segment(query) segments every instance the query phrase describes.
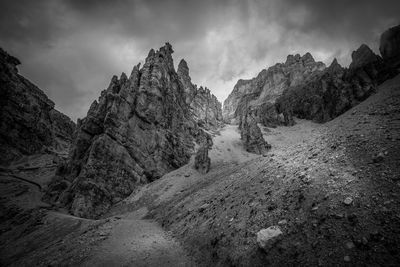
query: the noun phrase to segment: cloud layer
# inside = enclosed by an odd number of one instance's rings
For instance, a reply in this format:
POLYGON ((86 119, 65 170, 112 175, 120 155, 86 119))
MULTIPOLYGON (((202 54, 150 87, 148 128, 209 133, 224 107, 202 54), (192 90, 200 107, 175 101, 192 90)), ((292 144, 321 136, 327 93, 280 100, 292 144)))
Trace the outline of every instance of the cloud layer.
POLYGON ((118 1, 96 0, 40 0, 36 1, 22 0, 0 1, 0 46, 10 53, 18 57, 22 62, 20 69, 22 73, 46 92, 59 109, 74 119, 85 116, 90 104, 108 84, 113 74, 130 73, 132 67, 145 58, 150 48, 158 48, 168 41, 174 46, 175 66, 182 57, 188 62, 193 82, 209 87, 221 102, 228 96, 237 80, 256 76, 261 69, 285 60, 288 54, 311 52, 315 58, 329 64, 335 56, 344 65, 350 64, 350 53, 362 43, 366 43, 377 52, 380 34, 387 28, 400 23, 400 2, 396 0, 377 1, 373 0, 339 0, 335 1, 315 0, 256 0, 186 1, 172 0, 159 1, 151 0, 118 1))

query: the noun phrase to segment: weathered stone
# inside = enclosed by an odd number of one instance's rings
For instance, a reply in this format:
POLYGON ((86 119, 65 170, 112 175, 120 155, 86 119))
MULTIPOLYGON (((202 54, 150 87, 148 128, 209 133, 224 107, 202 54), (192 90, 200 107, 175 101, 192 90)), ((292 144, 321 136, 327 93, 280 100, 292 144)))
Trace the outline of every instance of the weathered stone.
POLYGON ((201 146, 198 150, 195 157, 195 161, 194 165, 195 169, 199 171, 201 174, 205 174, 209 171, 211 162, 210 158, 208 156, 208 152, 209 148, 206 146, 201 146))
MULTIPOLYGON (((92 218, 104 213, 114 204, 130 194, 139 184, 152 181, 188 162, 194 149, 194 141, 201 142, 210 138, 208 134, 199 128, 186 102, 184 87, 174 68, 172 56, 173 51, 171 45, 167 44, 158 51, 151 50, 142 68, 138 65, 134 67, 129 78, 123 73, 119 79, 114 75, 109 86, 91 106, 86 117, 78 123, 77 135, 71 152, 69 161, 60 174, 49 187, 47 198, 66 206, 74 215, 92 218), (57 186, 60 180, 68 180, 71 184, 60 191, 57 186)), ((185 71, 181 65, 181 72, 185 71)))
POLYGON ((363 44, 357 49, 358 50, 352 52, 351 57, 352 57, 352 61, 349 67, 350 68, 352 69, 361 67, 366 65, 372 63, 379 61, 380 59, 377 55, 373 53, 373 52, 367 45, 363 44))
POLYGON ((272 226, 265 229, 260 230, 257 234, 257 242, 258 246, 266 252, 268 253, 271 248, 276 244, 276 242, 280 240, 281 236, 283 233, 279 227, 280 226, 272 226))
POLYGON ((222 110, 222 105, 213 94, 211 94, 210 90, 201 86, 198 89, 196 85, 192 84, 191 79, 189 75, 189 69, 186 61, 182 59, 179 64, 177 73, 178 73, 179 78, 183 85, 185 94, 185 100, 186 104, 190 105, 190 109, 195 119, 201 127, 210 128, 216 128, 221 127, 223 123, 222 110))
POLYGON ((264 140, 261 130, 257 124, 257 121, 253 114, 252 110, 249 110, 243 114, 240 119, 240 123, 239 127, 241 132, 241 138, 245 149, 249 152, 258 154, 262 155, 272 147, 264 140))
MULTIPOLYGON (((279 63, 269 68, 261 71, 258 76, 250 80, 239 80, 233 90, 224 103, 223 114, 224 120, 229 123, 238 123, 241 115, 247 107, 251 107, 256 120, 266 126, 275 126, 285 124, 284 118, 280 115, 275 106, 275 101, 288 87, 297 85, 301 83, 308 77, 325 69, 325 65, 321 62, 316 62, 309 52, 302 56, 298 55, 289 55, 285 63, 279 63)), ((287 122, 290 124, 293 122, 287 122)))
POLYGON ((388 69, 384 62, 365 45, 362 45, 357 51, 352 54, 353 60, 349 69, 342 68, 335 59, 329 67, 323 71, 309 77, 300 84, 286 89, 280 97, 276 100, 276 104, 278 112, 283 114, 286 122, 292 121, 293 116, 303 119, 307 119, 321 123, 329 121, 335 118, 367 98, 376 91, 378 84, 391 77, 396 73, 392 70, 388 69))
POLYGON ((61 154, 67 154, 75 128, 75 124, 65 115, 58 111, 54 108, 55 104, 36 86, 19 74, 16 66, 20 64, 19 60, 11 56, 0 48, 0 112, 1 116, 0 125, 0 164, 7 164, 16 159, 24 155, 30 155, 50 151, 61 154))
POLYGON ((354 200, 350 197, 346 197, 344 201, 343 200, 344 204, 349 205, 351 205, 353 201, 354 200))

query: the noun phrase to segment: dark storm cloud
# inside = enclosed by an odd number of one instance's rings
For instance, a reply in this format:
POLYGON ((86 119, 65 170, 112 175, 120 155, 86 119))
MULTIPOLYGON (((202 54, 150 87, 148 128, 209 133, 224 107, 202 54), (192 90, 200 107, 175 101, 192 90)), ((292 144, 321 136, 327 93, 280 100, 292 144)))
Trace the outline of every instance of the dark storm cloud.
POLYGON ((272 0, 268 1, 254 0, 191 1, 167 0, 163 1, 147 0, 119 0, 115 1, 97 0, 80 1, 76 0, 10 0, 0 2, 0 46, 21 59, 21 72, 45 91, 56 103, 59 109, 75 119, 84 116, 90 104, 108 84, 112 75, 130 71, 133 65, 144 59, 150 48, 158 48, 168 41, 173 44, 175 64, 183 57, 188 62, 193 82, 208 86, 222 102, 230 92, 238 79, 254 77, 263 68, 286 59, 287 54, 311 52, 316 59, 329 63, 336 57, 346 66, 350 60, 350 52, 365 42, 377 51, 379 34, 388 27, 399 23, 400 5, 398 1, 346 0, 335 1, 313 0, 272 0))

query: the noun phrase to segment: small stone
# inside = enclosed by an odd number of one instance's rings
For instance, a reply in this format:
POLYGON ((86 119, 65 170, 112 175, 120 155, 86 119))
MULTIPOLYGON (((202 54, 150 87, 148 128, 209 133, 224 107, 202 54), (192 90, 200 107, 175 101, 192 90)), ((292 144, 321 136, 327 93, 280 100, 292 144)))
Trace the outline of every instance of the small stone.
POLYGON ((354 200, 350 197, 347 197, 346 199, 345 197, 344 204, 349 205, 351 205, 353 201, 354 200))
POLYGON ((190 177, 190 174, 188 173, 183 176, 185 177, 190 177))
POLYGON ((278 222, 278 225, 286 225, 287 224, 287 220, 285 219, 281 220, 278 222))
POLYGON ((266 252, 268 252, 279 239, 280 241, 280 236, 283 234, 279 226, 272 226, 265 229, 260 230, 257 234, 257 242, 260 248, 264 250, 266 252))
POLYGON ((203 205, 199 207, 199 212, 202 212, 210 206, 210 204, 206 203, 204 204, 203 205))
POLYGON ((346 262, 350 262, 350 260, 351 260, 349 256, 344 256, 344 261, 346 262))
POLYGON ((375 156, 373 158, 373 162, 375 163, 379 163, 383 161, 385 156, 384 153, 381 152, 379 153, 375 156))
POLYGON ((353 242, 350 241, 346 243, 346 248, 349 249, 353 249, 355 246, 353 242))

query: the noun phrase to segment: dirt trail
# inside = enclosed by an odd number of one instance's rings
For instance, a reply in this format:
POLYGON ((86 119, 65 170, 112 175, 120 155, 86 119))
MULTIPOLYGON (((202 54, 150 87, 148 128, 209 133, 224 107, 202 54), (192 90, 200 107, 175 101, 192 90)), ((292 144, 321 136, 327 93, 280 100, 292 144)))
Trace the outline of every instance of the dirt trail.
POLYGON ((100 246, 93 251, 94 255, 86 262, 81 266, 196 266, 193 260, 187 256, 180 244, 173 239, 169 233, 164 230, 154 221, 141 219, 146 213, 146 209, 125 214, 117 217, 118 219, 112 226, 109 238, 103 242, 100 246))
MULTIPOLYGON (((138 211, 121 210, 117 207, 111 211, 110 215, 115 215, 119 220, 110 222, 111 231, 108 238, 99 247, 95 249, 93 254, 83 266, 161 266, 195 266, 194 262, 186 253, 178 242, 155 221, 143 219, 147 212, 143 208, 138 211)), ((149 202, 141 202, 139 206, 144 207, 167 201, 194 188, 199 184, 206 182, 210 175, 205 176, 198 173, 193 169, 193 160, 186 165, 168 174, 154 182, 141 188, 124 201, 121 206, 126 207, 140 199, 151 198, 149 202)), ((242 147, 237 126, 227 124, 213 140, 214 145, 209 154, 212 164, 210 173, 216 176, 230 170, 238 164, 261 156, 248 153, 242 147)))

